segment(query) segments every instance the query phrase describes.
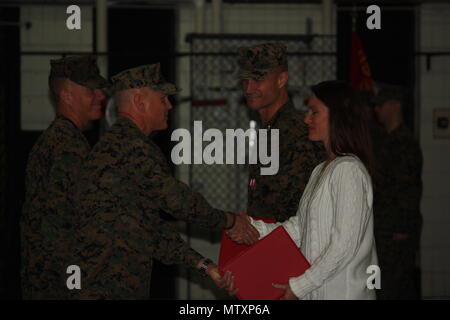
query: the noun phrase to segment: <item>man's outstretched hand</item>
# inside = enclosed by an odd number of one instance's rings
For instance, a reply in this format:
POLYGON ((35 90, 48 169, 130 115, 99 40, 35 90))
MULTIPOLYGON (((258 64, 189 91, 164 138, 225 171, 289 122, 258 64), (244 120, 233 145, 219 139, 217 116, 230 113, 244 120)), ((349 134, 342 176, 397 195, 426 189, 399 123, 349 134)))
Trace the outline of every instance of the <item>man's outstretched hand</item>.
POLYGON ((234 287, 234 277, 231 273, 230 271, 226 271, 218 282, 216 282, 216 283, 220 289, 221 288, 227 291, 230 296, 235 296, 238 291, 239 290, 234 287))
POLYGON ((259 232, 252 226, 248 217, 245 213, 241 213, 236 216, 236 221, 234 227, 226 232, 230 239, 239 244, 243 244, 250 245, 258 241, 259 237, 259 232))

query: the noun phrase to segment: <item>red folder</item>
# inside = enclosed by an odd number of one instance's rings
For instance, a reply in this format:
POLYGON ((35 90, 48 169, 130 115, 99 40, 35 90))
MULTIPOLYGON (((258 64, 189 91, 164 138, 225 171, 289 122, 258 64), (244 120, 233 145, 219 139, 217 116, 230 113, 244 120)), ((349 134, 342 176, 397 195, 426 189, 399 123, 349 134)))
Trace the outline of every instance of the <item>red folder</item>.
POLYGON ((242 300, 277 300, 284 294, 284 290, 273 288, 272 283, 284 284, 288 283, 289 278, 301 275, 311 266, 282 225, 274 230, 268 235, 256 243, 229 260, 224 265, 219 268, 221 272, 229 271, 233 274, 235 281, 234 286, 239 289, 237 297, 242 300))

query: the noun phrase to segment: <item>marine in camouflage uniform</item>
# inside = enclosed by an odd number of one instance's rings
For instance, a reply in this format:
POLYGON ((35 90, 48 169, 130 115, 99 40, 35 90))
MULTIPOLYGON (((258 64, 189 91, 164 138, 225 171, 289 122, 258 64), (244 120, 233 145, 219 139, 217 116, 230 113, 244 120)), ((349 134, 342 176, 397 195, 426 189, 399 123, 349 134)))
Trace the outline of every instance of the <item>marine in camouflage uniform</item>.
MULTIPOLYGON (((68 118, 60 113, 61 109, 58 105, 56 118, 46 130, 41 134, 31 151, 28 159, 26 171, 26 196, 21 217, 21 272, 23 299, 63 299, 67 291, 66 284, 66 267, 63 262, 66 255, 70 253, 69 242, 73 235, 74 214, 71 209, 73 205, 72 197, 74 181, 83 160, 89 151, 90 147, 85 137, 76 125, 68 118)), ((94 90, 106 86, 107 81, 100 76, 94 58, 90 56, 70 57, 57 60, 51 60, 51 70, 49 82, 57 78, 65 78, 78 84, 94 90)))
MULTIPOLYGON (((381 272, 381 290, 377 290, 377 297, 384 300, 403 299, 420 299, 420 288, 417 263, 420 245, 420 239, 422 224, 422 217, 420 211, 420 203, 422 192, 422 183, 421 176, 423 159, 419 144, 414 138, 412 133, 402 120, 393 128, 389 128, 385 146, 387 157, 384 162, 385 178, 384 188, 380 192, 380 200, 374 208, 374 229, 381 272)), ((393 101, 403 103, 401 88, 384 85, 380 91, 376 101, 379 114, 381 108, 390 108, 384 104, 393 101)))
MULTIPOLYGON (((181 264, 195 269, 203 256, 188 246, 170 223, 160 217, 160 213, 164 212, 172 216, 208 229, 222 230, 228 224, 227 213, 211 207, 202 196, 172 176, 163 153, 134 122, 127 117, 121 116, 119 107, 119 117, 116 123, 108 130, 92 150, 84 164, 77 183, 76 204, 80 217, 77 238, 77 253, 73 263, 80 266, 82 273, 82 290, 74 290, 74 298, 83 299, 149 299, 153 257, 165 264, 181 264)), ((165 82, 160 73, 159 63, 127 70, 112 77, 115 92, 128 89, 149 88, 167 95, 174 94, 177 90, 173 84, 165 82)))
MULTIPOLYGON (((279 129, 279 171, 274 175, 260 175, 260 169, 264 166, 259 163, 250 165, 249 174, 247 213, 250 216, 272 218, 278 221, 284 221, 296 214, 299 202, 313 169, 326 158, 325 150, 322 143, 313 142, 308 139, 308 130, 304 120, 304 113, 296 110, 292 101, 287 95, 287 90, 284 86, 286 100, 282 101, 280 107, 270 120, 262 124, 262 129, 279 129)), ((240 80, 264 81, 268 75, 280 69, 287 72, 288 68, 285 45, 281 43, 267 43, 248 48, 239 48, 240 80)))
POLYGON ((386 194, 382 191, 387 187, 387 169, 389 165, 390 159, 387 147, 389 136, 383 125, 376 120, 374 112, 374 95, 372 92, 361 90, 359 92, 362 104, 368 120, 370 138, 371 138, 374 160, 371 176, 373 185, 374 197, 373 206, 375 211, 379 208, 383 208, 384 203, 383 196, 386 194))

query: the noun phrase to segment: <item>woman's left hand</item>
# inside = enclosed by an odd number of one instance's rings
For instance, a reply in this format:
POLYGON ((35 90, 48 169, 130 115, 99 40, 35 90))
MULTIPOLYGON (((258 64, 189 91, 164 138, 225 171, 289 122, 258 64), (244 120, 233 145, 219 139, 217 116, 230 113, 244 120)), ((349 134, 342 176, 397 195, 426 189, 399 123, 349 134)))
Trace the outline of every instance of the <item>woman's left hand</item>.
POLYGON ((272 284, 273 287, 280 289, 285 290, 285 291, 284 295, 279 299, 281 300, 298 300, 298 299, 293 292, 290 287, 289 284, 272 284))

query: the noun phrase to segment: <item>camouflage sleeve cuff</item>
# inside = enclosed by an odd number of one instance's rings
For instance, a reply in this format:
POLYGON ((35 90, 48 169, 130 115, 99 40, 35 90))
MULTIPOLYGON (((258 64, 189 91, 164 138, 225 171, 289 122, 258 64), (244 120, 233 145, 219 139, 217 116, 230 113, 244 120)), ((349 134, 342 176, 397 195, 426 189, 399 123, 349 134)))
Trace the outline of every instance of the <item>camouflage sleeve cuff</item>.
POLYGON ((230 226, 227 221, 228 221, 227 216, 230 215, 234 216, 235 214, 231 212, 217 210, 220 215, 218 216, 220 217, 218 223, 217 227, 220 231, 230 227, 230 226))
POLYGON ((206 258, 204 257, 199 253, 193 249, 192 248, 188 248, 185 253, 184 260, 184 265, 188 267, 190 267, 195 270, 197 270, 197 266, 201 259, 202 259, 206 258))

